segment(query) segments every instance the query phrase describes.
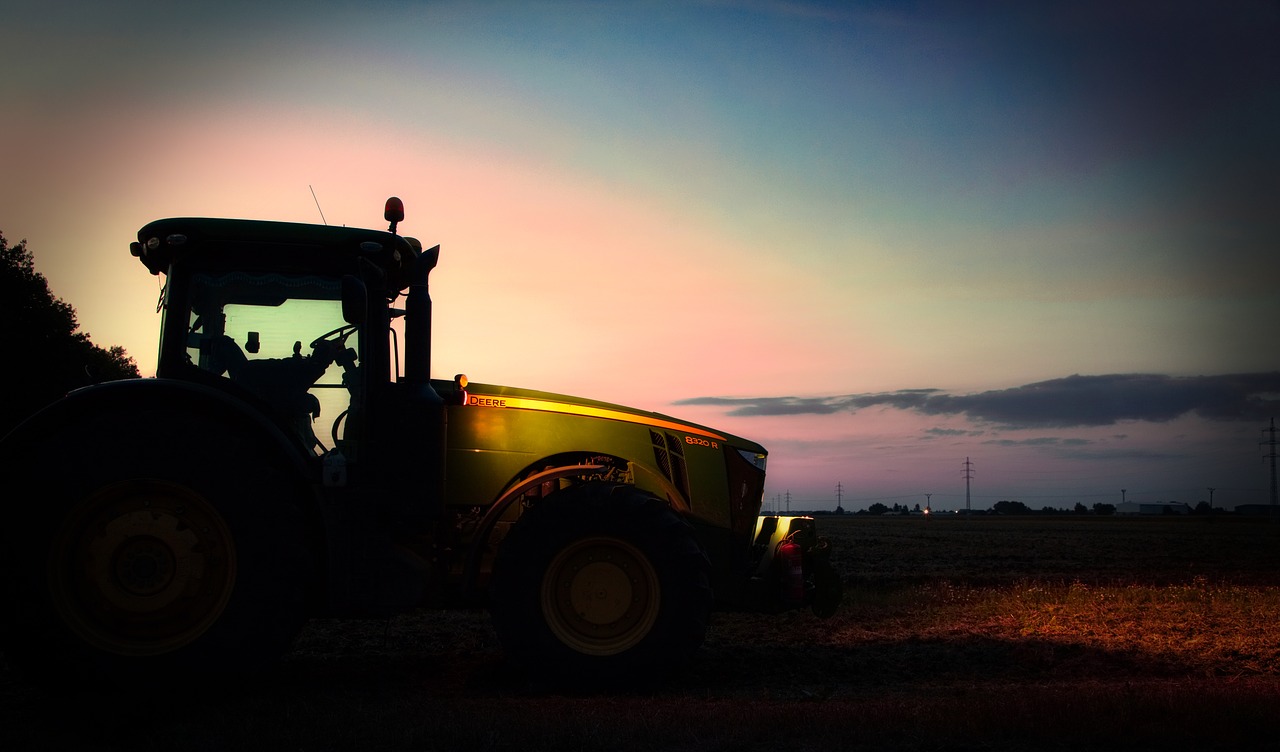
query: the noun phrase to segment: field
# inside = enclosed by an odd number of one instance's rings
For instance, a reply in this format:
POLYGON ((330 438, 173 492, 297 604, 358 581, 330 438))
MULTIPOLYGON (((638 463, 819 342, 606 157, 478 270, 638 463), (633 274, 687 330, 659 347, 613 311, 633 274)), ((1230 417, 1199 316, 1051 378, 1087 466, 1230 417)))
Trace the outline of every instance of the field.
POLYGON ((866 749, 917 750, 1241 749, 1276 748, 1280 684, 1280 524, 1245 518, 949 517, 846 517, 820 517, 820 528, 834 542, 834 562, 846 581, 846 601, 835 617, 822 622, 803 612, 778 616, 718 613, 699 657, 688 671, 659 690, 602 696, 563 696, 507 667, 483 611, 422 611, 379 622, 316 621, 276 672, 222 693, 200 685, 156 688, 149 696, 49 696, 19 683, 0 668, 0 749, 32 749, 515 750, 669 750, 866 749))

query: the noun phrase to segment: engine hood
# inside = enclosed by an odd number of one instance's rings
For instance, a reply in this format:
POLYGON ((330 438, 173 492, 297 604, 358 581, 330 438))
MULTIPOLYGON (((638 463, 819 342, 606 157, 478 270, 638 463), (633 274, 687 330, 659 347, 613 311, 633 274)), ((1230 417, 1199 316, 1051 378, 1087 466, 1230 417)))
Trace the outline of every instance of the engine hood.
POLYGON ((516 387, 472 382, 459 394, 455 383, 441 382, 435 386, 442 394, 452 392, 455 396, 455 403, 469 407, 528 410, 589 417, 631 423, 703 437, 742 450, 764 454, 766 450, 758 443, 730 433, 668 415, 603 401, 556 393, 516 387))

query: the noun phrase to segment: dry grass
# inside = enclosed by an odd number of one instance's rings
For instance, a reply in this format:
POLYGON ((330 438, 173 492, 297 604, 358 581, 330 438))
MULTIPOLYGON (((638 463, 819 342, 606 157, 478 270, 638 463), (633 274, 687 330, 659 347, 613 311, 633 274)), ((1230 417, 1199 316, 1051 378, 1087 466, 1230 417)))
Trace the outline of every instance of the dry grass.
POLYGON ((320 621, 311 624, 279 671, 228 690, 191 687, 157 688, 153 697, 49 697, 0 674, 0 747, 7 749, 291 749, 646 750, 882 749, 901 750, 1254 749, 1258 733, 1271 733, 1280 690, 1280 526, 1235 520, 947 519, 829 518, 819 522, 836 543, 836 562, 849 587, 847 602, 831 620, 819 621, 802 612, 777 616, 717 613, 707 643, 688 671, 660 691, 602 697, 557 695, 506 667, 485 614, 475 611, 421 611, 382 622, 320 621))
POLYGON ((878 587, 951 580, 971 584, 1009 585, 1027 579, 1051 582, 1082 582, 1092 584, 1179 584, 1201 578, 1215 582, 1280 585, 1280 525, 1258 518, 1230 517, 1105 517, 1083 516, 966 517, 939 515, 931 518, 847 516, 818 518, 821 531, 832 539, 838 566, 849 582, 878 587))

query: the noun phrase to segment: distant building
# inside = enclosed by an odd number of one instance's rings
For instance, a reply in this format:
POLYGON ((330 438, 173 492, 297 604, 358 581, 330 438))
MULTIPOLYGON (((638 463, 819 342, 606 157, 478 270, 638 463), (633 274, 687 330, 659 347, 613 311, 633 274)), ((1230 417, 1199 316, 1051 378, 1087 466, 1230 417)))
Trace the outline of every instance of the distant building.
POLYGON ((1182 515, 1192 513, 1192 508, 1185 503, 1177 502, 1127 502, 1117 505, 1116 514, 1127 515, 1166 515, 1173 514, 1182 515))

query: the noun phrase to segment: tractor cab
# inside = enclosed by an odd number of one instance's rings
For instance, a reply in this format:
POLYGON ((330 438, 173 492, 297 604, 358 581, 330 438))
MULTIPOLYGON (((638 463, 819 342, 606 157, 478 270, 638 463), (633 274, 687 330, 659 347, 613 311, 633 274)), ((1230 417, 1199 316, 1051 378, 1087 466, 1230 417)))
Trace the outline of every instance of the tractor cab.
MULTIPOLYGON (((417 241, 394 233, 404 211, 398 199, 391 199, 385 215, 392 223, 388 231, 237 219, 175 218, 155 221, 142 228, 131 250, 153 274, 166 274, 157 377, 198 383, 238 397, 249 408, 269 417, 304 454, 343 469, 325 482, 346 484, 348 468, 361 467, 369 478, 379 466, 442 451, 443 409, 429 382, 430 304, 425 278, 434 266, 439 247, 424 252, 417 241), (392 320, 404 318, 403 354, 392 320), (407 371, 399 373, 402 354, 407 371)), ((380 473, 385 478, 402 478, 404 473, 380 473)))

